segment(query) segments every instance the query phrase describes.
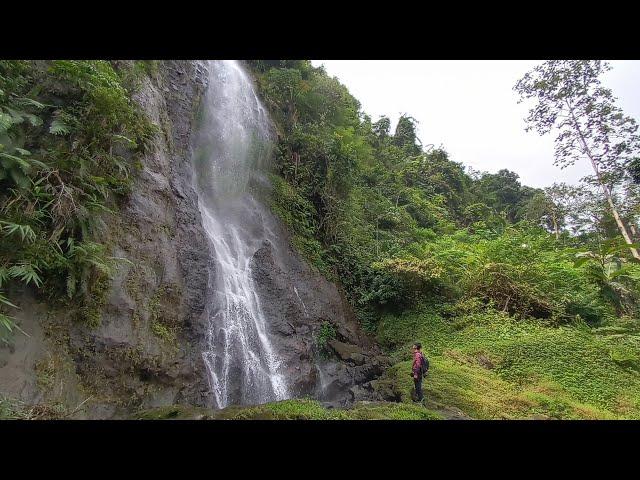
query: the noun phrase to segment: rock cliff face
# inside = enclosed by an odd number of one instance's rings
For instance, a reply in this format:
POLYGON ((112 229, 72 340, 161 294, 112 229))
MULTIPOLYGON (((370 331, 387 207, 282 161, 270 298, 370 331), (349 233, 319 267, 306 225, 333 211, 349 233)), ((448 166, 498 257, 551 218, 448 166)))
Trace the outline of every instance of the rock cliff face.
POLYGON ((74 312, 57 310, 39 302, 27 291, 19 297, 18 323, 32 337, 16 334, 13 345, 0 350, 0 392, 29 404, 55 405, 68 412, 84 401, 83 407, 73 417, 103 418, 118 417, 135 408, 173 403, 206 404, 208 387, 200 356, 204 332, 202 321, 207 274, 210 256, 208 242, 202 229, 192 179, 190 137, 199 100, 206 86, 207 75, 203 64, 196 62, 161 62, 158 74, 151 78, 145 77, 134 99, 160 130, 148 155, 141 159, 142 167, 136 175, 132 191, 118 214, 105 219, 108 227, 104 240, 113 247, 113 256, 130 260, 121 264, 105 298, 99 328, 91 329, 74 321, 74 312))
MULTIPOLYGON (((32 405, 41 404, 71 418, 124 418, 136 409, 175 404, 206 406, 211 404, 210 390, 202 355, 206 326, 205 301, 212 259, 211 247, 202 226, 194 184, 191 157, 191 138, 199 103, 207 84, 206 64, 195 61, 163 61, 153 78, 146 78, 134 99, 161 130, 136 177, 133 190, 118 214, 109 218, 105 241, 112 246, 114 256, 129 260, 122 263, 104 298, 100 326, 93 329, 75 322, 73 311, 54 310, 26 291, 18 295, 17 324, 31 336, 16 334, 12 344, 0 347, 0 393, 32 405)), ((311 395, 334 403, 367 396, 366 383, 381 373, 384 363, 378 350, 361 331, 339 289, 310 268, 290 247, 286 230, 280 227, 281 246, 266 244, 254 254, 252 269, 278 350, 282 353, 294 396, 311 395), (338 336, 329 343, 335 354, 329 359, 321 358, 314 341, 323 322, 332 323, 338 336)))
POLYGON ((142 159, 142 167, 127 204, 112 226, 114 256, 128 259, 132 263, 123 265, 111 286, 102 318, 101 327, 95 330, 75 330, 70 339, 70 348, 79 374, 99 395, 106 392, 105 404, 118 415, 117 405, 129 407, 164 404, 168 402, 201 405, 206 404, 208 388, 200 356, 205 328, 202 321, 208 266, 211 256, 197 206, 197 197, 193 189, 190 138, 198 103, 206 86, 206 69, 199 62, 163 62, 157 76, 147 81, 133 98, 161 130, 149 155, 142 159))
POLYGON ((335 404, 344 404, 354 400, 370 398, 372 391, 368 383, 381 374, 388 363, 377 347, 361 330, 346 300, 337 287, 309 267, 291 247, 286 230, 280 225, 276 236, 283 241, 277 246, 267 243, 253 256, 252 271, 264 310, 270 321, 270 328, 274 346, 284 360, 284 373, 294 397, 309 396, 335 404), (317 342, 323 324, 330 324, 336 332, 336 338, 327 340, 329 355, 320 353, 317 342))

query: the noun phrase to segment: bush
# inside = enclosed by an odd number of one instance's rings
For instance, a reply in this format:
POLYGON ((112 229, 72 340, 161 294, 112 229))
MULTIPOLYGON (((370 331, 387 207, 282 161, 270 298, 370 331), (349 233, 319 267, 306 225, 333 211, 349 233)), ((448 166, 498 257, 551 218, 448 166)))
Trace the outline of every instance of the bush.
POLYGON ((319 330, 316 336, 316 346, 320 354, 324 358, 328 358, 331 354, 331 350, 329 344, 330 341, 336 339, 336 331, 334 326, 330 323, 325 321, 321 325, 319 330))
MULTIPOLYGON (((97 241, 104 233, 103 217, 117 208, 117 200, 129 192, 135 156, 143 151, 154 130, 146 119, 133 105, 117 71, 106 61, 0 61, 0 288, 6 288, 10 281, 34 287, 53 300, 91 297, 99 274, 110 275, 114 260, 108 257, 106 246, 97 241)), ((87 306, 87 316, 94 325, 96 320, 91 306, 87 306)))

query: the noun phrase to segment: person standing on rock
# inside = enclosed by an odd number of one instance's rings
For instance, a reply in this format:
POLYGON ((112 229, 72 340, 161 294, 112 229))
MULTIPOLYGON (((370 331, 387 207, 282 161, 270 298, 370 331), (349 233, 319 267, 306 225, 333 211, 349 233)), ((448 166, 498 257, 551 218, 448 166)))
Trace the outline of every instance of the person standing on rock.
POLYGON ((423 400, 422 382, 423 378, 423 370, 426 361, 424 357, 421 352, 421 343, 417 342, 412 345, 413 360, 412 371, 412 376, 414 381, 415 391, 415 401, 419 402, 423 400))

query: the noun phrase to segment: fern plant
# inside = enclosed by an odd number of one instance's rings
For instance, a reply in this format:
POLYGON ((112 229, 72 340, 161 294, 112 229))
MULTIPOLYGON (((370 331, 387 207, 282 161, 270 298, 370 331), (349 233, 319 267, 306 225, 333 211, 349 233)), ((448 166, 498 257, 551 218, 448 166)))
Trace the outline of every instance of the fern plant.
MULTIPOLYGON (((101 286, 112 273, 118 260, 107 256, 107 247, 100 242, 105 229, 104 218, 117 210, 119 199, 129 191, 135 155, 144 151, 156 131, 142 114, 133 106, 120 74, 109 61, 60 60, 43 62, 0 60, 0 289, 13 282, 45 294, 50 300, 74 302, 81 306, 101 278, 101 286)), ((16 329, 6 309, 14 307, 6 297, 2 297, 0 328, 5 334, 16 329)))
MULTIPOLYGON (((13 318, 3 312, 2 309, 7 307, 18 308, 13 304, 0 292, 0 339, 3 343, 7 343, 8 336, 12 332, 14 325, 13 318)), ((2 278, 0 276, 0 281, 2 278)))

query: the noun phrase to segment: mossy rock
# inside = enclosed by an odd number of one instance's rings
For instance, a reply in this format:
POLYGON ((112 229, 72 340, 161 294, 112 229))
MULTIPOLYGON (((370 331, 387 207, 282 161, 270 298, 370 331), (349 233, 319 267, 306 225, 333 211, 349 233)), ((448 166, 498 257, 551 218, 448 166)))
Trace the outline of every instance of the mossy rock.
POLYGON ((169 406, 159 407, 142 410, 138 412, 134 415, 134 419, 141 420, 199 420, 212 418, 212 411, 206 408, 180 405, 173 405, 169 406))
POLYGON ((134 419, 155 420, 169 420, 173 419, 186 420, 202 419, 229 420, 437 420, 443 418, 440 414, 417 404, 408 404, 385 402, 359 402, 348 408, 342 409, 332 408, 325 408, 319 401, 307 399, 298 399, 270 403, 254 406, 232 406, 218 411, 214 411, 203 408, 176 405, 142 410, 135 415, 134 419))

